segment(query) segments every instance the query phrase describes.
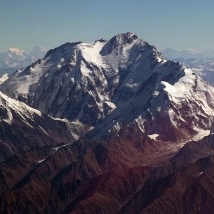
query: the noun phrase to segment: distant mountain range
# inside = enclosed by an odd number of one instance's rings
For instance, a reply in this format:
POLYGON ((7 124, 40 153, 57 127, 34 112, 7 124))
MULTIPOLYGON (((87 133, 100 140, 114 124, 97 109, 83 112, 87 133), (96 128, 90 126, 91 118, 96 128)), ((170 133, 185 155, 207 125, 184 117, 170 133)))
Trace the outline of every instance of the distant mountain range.
POLYGON ((164 50, 162 50, 162 54, 167 58, 172 59, 178 58, 177 59, 181 58, 182 59, 189 59, 193 58, 200 59, 214 59, 214 50, 210 50, 208 49, 201 51, 200 51, 193 49, 181 50, 177 50, 172 48, 168 48, 164 50))
POLYGON ((45 56, 46 52, 46 51, 44 48, 40 47, 34 47, 30 53, 28 54, 24 52, 24 51, 17 48, 10 48, 7 52, 1 53, 0 54, 0 72, 1 74, 6 73, 10 74, 19 69, 22 69, 31 64, 37 60, 42 58, 45 56))

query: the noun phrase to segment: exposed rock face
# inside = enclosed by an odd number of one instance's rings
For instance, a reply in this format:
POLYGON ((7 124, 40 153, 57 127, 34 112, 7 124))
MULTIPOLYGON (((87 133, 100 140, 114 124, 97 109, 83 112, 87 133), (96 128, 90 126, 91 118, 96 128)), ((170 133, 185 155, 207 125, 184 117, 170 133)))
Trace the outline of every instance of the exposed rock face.
POLYGON ((1 90, 12 97, 23 101, 38 110, 33 109, 25 104, 9 98, 5 95, 0 94, 0 143, 2 150, 0 154, 0 213, 7 213, 134 213, 154 214, 159 213, 190 213, 195 214, 214 213, 214 181, 213 164, 214 156, 213 131, 214 89, 205 83, 196 75, 192 71, 177 63, 165 60, 161 54, 155 48, 131 33, 117 35, 108 41, 102 39, 90 44, 80 43, 67 43, 48 52, 44 59, 36 62, 22 71, 18 71, 2 84, 1 90), (62 119, 53 119, 57 117, 62 119))
MULTIPOLYGON (((15 153, 24 151, 33 148, 41 146, 51 146, 53 147, 59 144, 67 144, 75 140, 76 136, 71 123, 65 122, 66 121, 57 120, 45 115, 38 111, 29 107, 25 104, 14 100, 1 93, 0 94, 0 143, 1 147, 0 156, 0 160, 2 161, 10 157, 15 153)), ((78 129, 78 126, 75 127, 78 129)))

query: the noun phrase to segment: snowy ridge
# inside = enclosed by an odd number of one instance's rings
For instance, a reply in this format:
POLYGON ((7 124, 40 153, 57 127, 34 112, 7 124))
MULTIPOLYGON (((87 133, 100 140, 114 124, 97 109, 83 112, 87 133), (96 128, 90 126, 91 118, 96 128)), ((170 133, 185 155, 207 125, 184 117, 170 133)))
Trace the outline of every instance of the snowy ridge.
POLYGON ((192 58, 188 59, 180 58, 175 58, 172 60, 177 61, 178 61, 185 65, 185 66, 189 68, 202 78, 203 80, 207 82, 213 86, 214 84, 214 59, 204 59, 192 58))
POLYGON ((13 113, 18 114, 25 122, 26 124, 27 122, 26 118, 33 120, 32 116, 35 114, 41 117, 41 112, 37 110, 30 107, 23 103, 10 98, 7 96, 0 92, 0 107, 2 110, 5 109, 4 111, 7 111, 6 115, 5 113, 3 118, 2 116, 1 119, 10 124, 13 122, 13 113))
POLYGON ((56 119, 46 115, 44 115, 38 110, 32 108, 22 102, 12 99, 0 92, 0 135, 1 137, 0 142, 1 146, 0 161, 5 158, 9 158, 9 156, 21 150, 24 151, 27 149, 45 145, 49 145, 68 144, 80 138, 78 137, 84 136, 86 130, 89 130, 89 127, 85 127, 84 124, 77 122, 70 122, 64 119, 56 119))
POLYGON ((200 135, 200 131, 204 133, 211 128, 213 118, 214 100, 213 102, 214 89, 205 83, 196 75, 190 70, 178 63, 171 61, 167 61, 155 47, 150 45, 132 33, 127 33, 123 34, 119 34, 107 41, 103 39, 94 42, 90 44, 80 42, 72 43, 67 43, 57 48, 48 51, 44 59, 40 60, 21 71, 16 72, 5 82, 1 86, 2 91, 12 97, 23 101, 44 113, 59 118, 65 118, 70 121, 78 121, 84 126, 88 127, 88 130, 94 128, 89 135, 91 137, 104 138, 115 133, 117 136, 123 129, 130 129, 130 126, 137 127, 138 131, 160 139, 176 141, 200 135))
MULTIPOLYGON (((201 137, 207 135, 213 122, 214 99, 213 98, 214 92, 213 88, 205 83, 189 69, 181 66, 176 75, 173 75, 171 80, 169 79, 164 81, 156 80, 154 75, 149 79, 147 86, 145 85, 147 91, 137 92, 134 99, 129 100, 120 107, 119 107, 114 111, 95 128, 89 136, 100 138, 106 136, 106 133, 114 133, 119 136, 124 127, 125 126, 131 122, 136 123, 138 127, 142 132, 146 132, 147 134, 164 140, 164 138, 172 140, 172 141, 183 140, 190 138, 196 135, 201 137), (149 83, 153 81, 157 83, 153 85, 149 83), (199 133, 205 133, 205 135, 201 134, 199 133), (178 79, 172 79, 177 77, 178 79)), ((165 77, 161 77, 160 79, 165 79, 167 75, 166 71, 164 71, 165 77)), ((180 65, 170 62, 175 65, 174 69, 180 65)), ((130 127, 124 128, 130 130, 130 127)))
POLYGON ((4 82, 9 78, 9 75, 6 73, 0 76, 0 85, 4 82))

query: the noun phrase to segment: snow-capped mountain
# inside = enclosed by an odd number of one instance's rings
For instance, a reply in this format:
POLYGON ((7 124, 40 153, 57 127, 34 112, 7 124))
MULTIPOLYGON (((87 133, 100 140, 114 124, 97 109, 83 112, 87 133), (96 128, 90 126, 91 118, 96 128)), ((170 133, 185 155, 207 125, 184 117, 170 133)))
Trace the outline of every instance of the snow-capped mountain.
POLYGON ((186 68, 180 64, 172 61, 167 61, 156 48, 131 33, 119 34, 107 41, 103 39, 94 42, 90 44, 80 42, 76 43, 67 43, 59 47, 49 51, 43 60, 39 60, 22 71, 17 71, 6 81, 1 86, 1 90, 8 95, 16 99, 22 100, 31 106, 40 110, 45 114, 60 118, 65 118, 71 121, 78 121, 85 125, 94 129, 90 134, 90 136, 101 138, 113 133, 117 135, 121 130, 125 129, 129 130, 129 125, 137 127, 140 132, 144 132, 152 138, 156 137, 175 141, 197 136, 209 130, 213 121, 214 96, 214 89, 205 83, 196 75, 191 70, 186 68))
POLYGON ((28 54, 24 52, 24 51, 17 48, 10 48, 7 52, 1 53, 0 54, 0 73, 7 73, 11 74, 12 73, 16 70, 18 69, 22 69, 31 64, 37 60, 44 57, 46 53, 45 49, 44 49, 40 47, 34 47, 32 51, 28 54))
POLYGON ((131 33, 119 34, 108 40, 101 39, 89 44, 80 42, 74 43, 67 43, 48 52, 44 58, 13 74, 1 86, 2 91, 12 97, 23 101, 39 110, 34 109, 21 102, 8 97, 0 92, 0 143, 1 147, 0 156, 0 197, 2 213, 73 213, 142 213, 146 214, 165 213, 214 213, 214 197, 213 193, 214 179, 214 149, 213 142, 214 89, 189 69, 179 63, 165 59, 156 48, 131 33))
POLYGON ((3 54, 7 57, 13 58, 15 60, 21 60, 25 58, 26 56, 25 52, 24 51, 17 48, 11 48, 8 50, 9 51, 3 54))

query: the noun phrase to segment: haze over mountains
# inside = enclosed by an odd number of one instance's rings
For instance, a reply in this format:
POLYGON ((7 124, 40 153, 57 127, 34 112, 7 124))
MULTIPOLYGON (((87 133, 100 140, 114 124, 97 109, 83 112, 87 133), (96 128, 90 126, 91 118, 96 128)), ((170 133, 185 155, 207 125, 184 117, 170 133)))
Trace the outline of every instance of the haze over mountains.
POLYGON ((172 48, 168 48, 164 50, 163 49, 162 53, 166 58, 170 58, 173 59, 177 58, 188 59, 194 58, 201 59, 214 59, 214 51, 212 50, 206 49, 202 51, 200 51, 193 49, 181 50, 177 50, 172 48))
POLYGON ((6 73, 10 74, 14 72, 15 70, 24 68, 30 64, 41 58, 43 58, 46 53, 46 51, 44 48, 40 47, 34 47, 30 53, 28 54, 24 52, 24 51, 17 48, 10 48, 7 52, 1 53, 0 54, 0 73, 2 74, 6 73))
POLYGON ((156 48, 134 34, 129 32, 119 34, 108 40, 101 39, 89 44, 81 42, 66 43, 56 48, 49 50, 43 59, 38 60, 24 69, 14 72, 0 87, 2 92, 0 102, 1 130, 0 141, 2 146, 0 170, 0 208, 2 213, 151 213, 214 213, 214 196, 213 151, 214 88, 205 82, 190 69, 177 62, 167 60, 156 48))

